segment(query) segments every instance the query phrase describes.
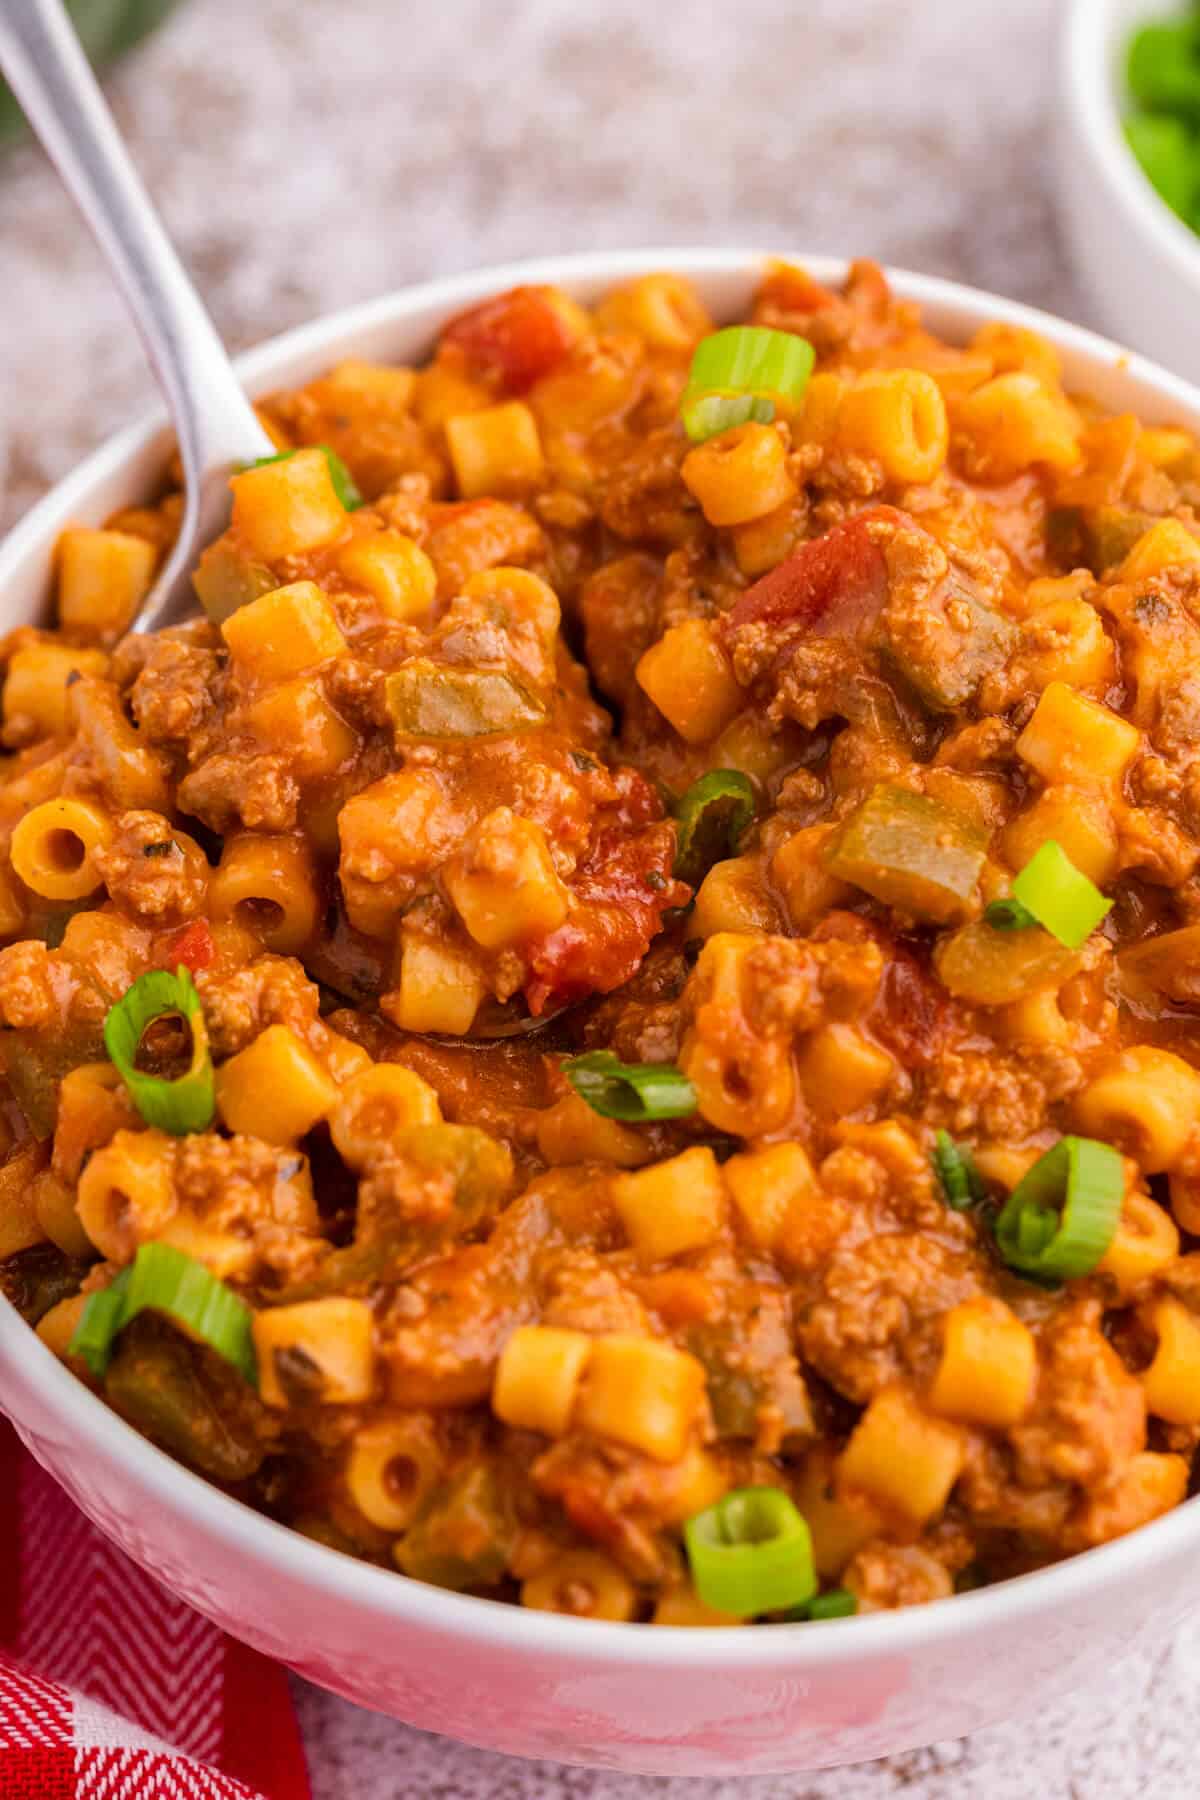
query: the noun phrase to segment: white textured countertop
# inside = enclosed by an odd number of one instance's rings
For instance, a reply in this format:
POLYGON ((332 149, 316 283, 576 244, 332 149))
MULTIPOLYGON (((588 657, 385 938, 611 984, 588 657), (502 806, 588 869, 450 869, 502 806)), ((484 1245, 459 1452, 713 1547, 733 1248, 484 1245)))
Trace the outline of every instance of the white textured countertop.
MULTIPOLYGON (((1066 270, 1047 191, 1049 81, 1060 0, 747 0, 648 7, 643 0, 412 1, 378 0, 194 0, 112 83, 114 100, 141 167, 231 346, 240 347, 327 309, 424 276, 537 252, 642 244, 732 243, 857 253, 967 280, 1094 323, 1066 270)), ((427 1737, 298 1685, 316 1800, 887 1800, 901 1794, 920 1800, 1178 1800, 1197 1791, 1195 1738, 1200 1709, 1200 1625, 1157 1654, 1132 1656, 1102 1686, 1049 1713, 884 1763, 810 1776, 710 1783, 626 1778, 512 1761, 427 1737)), ((152 387, 115 295, 48 169, 25 150, 0 163, 0 524, 10 523, 45 486, 149 399, 152 387)))

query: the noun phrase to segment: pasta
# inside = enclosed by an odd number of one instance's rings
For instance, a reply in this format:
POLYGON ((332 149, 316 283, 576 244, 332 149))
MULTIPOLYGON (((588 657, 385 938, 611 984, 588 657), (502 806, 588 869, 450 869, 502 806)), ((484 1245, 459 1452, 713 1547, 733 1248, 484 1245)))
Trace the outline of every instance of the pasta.
POLYGON ((411 1413, 378 1420, 356 1432, 346 1459, 345 1482, 354 1505, 373 1526, 392 1534, 403 1534, 439 1481, 446 1463, 430 1423, 420 1415, 411 1413))
POLYGON ((13 870, 23 883, 41 898, 60 901, 81 899, 95 892, 103 881, 96 857, 112 842, 112 821, 102 809, 84 800, 60 799, 45 802, 24 815, 11 834, 10 855, 13 870))
POLYGON ((588 1364, 592 1340, 585 1333, 538 1326, 519 1328, 509 1340, 498 1363, 492 1399, 493 1410, 506 1424, 560 1438, 568 1430, 583 1376, 588 1364))
POLYGON ((777 432, 763 424, 749 423, 724 433, 689 453, 680 474, 711 524, 721 526, 742 525, 770 513, 793 497, 796 488, 787 466, 785 446, 777 432))
POLYGON ((338 1101, 338 1090, 330 1074, 299 1036, 286 1025, 270 1025, 245 1048, 222 1065, 216 1084, 217 1108, 229 1130, 253 1133, 269 1143, 288 1144, 299 1140, 331 1112, 338 1101))
POLYGON ((945 403, 935 380, 928 374, 915 368, 865 372, 840 395, 833 442, 844 451, 878 459, 890 480, 917 483, 931 481, 944 463, 948 447, 949 427, 945 403))
POLYGON ((226 842, 220 863, 210 883, 210 903, 214 919, 235 921, 249 928, 268 949, 288 954, 302 947, 316 930, 319 907, 313 860, 303 839, 243 833, 226 842))

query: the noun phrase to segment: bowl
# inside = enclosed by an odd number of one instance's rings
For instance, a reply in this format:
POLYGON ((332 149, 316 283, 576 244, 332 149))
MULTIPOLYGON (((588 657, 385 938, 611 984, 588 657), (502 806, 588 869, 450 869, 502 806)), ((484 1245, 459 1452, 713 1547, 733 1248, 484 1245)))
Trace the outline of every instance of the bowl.
MULTIPOLYGON (((646 1774, 707 1776, 780 1773, 869 1759, 973 1731, 1105 1674, 1142 1634, 1162 1640, 1200 1599, 1200 1501, 1194 1500, 1129 1537, 1040 1572, 924 1607, 816 1624, 694 1630, 573 1620, 442 1591, 346 1557, 266 1519, 214 1488, 139 1437, 52 1356, 6 1301, 0 1299, 0 1403, 29 1447, 87 1515, 132 1558, 224 1629, 339 1694, 415 1725, 501 1751, 646 1774)), ((251 393, 305 381, 342 356, 410 360, 427 352, 440 322, 479 298, 519 282, 560 284, 587 302, 614 283, 663 267, 690 275, 718 319, 746 304, 766 259, 755 252, 663 249, 513 264, 408 290, 291 332, 245 357, 240 368, 251 393)), ((995 317, 1042 332, 1060 349, 1069 385, 1156 422, 1180 421, 1200 433, 1200 393, 1113 344, 1033 310, 939 280, 893 271, 897 292, 922 304, 932 329, 958 340, 995 317)), ((47 602, 53 542, 69 519, 98 523, 154 486, 168 439, 160 421, 150 421, 111 441, 42 501, 0 548, 3 626, 37 618, 47 602)), ((799 256, 820 281, 840 281, 844 263, 799 256)))
POLYGON ((1130 36, 1137 27, 1172 10, 1172 0, 1071 0, 1064 19, 1059 60, 1058 103, 1055 112, 1057 182, 1060 221, 1077 268, 1107 331, 1193 380, 1200 380, 1200 335, 1195 327, 1200 300, 1200 236, 1192 232, 1159 196, 1125 142, 1122 126, 1124 55, 1130 36))

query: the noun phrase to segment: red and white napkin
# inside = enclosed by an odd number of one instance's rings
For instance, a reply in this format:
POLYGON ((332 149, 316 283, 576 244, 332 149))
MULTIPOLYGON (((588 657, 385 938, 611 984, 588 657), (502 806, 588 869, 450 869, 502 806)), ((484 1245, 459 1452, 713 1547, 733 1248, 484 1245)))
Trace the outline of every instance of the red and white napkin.
POLYGON ((159 1586, 94 1529, 23 1448, 7 1423, 0 1418, 0 1800, 310 1800, 310 1790, 284 1669, 234 1641, 159 1586))

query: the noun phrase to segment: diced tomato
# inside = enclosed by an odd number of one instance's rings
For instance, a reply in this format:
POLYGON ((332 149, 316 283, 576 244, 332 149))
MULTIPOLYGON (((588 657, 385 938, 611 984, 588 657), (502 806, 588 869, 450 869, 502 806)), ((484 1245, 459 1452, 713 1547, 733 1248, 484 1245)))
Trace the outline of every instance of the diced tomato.
POLYGON ((211 930, 207 921, 197 919, 166 940, 161 950, 161 967, 173 969, 182 964, 194 974, 210 965, 215 958, 215 946, 211 930))
POLYGON ((620 765, 611 771, 616 798, 606 810, 604 828, 629 832, 636 827, 659 820, 663 815, 663 806, 657 791, 645 777, 628 765, 620 765))
POLYGON ((457 346, 477 372, 496 380, 511 394, 524 392, 559 363, 576 340, 579 331, 554 289, 549 287, 521 286, 473 307, 448 323, 440 342, 457 346))
POLYGON ((874 1035, 891 1051, 905 1069, 928 1066, 941 1056, 954 1029, 954 1012, 947 993, 919 958, 885 924, 842 909, 835 909, 827 913, 811 934, 816 941, 875 942, 886 958, 881 982, 868 1022, 874 1035))
POLYGON ((873 1032, 907 1070, 936 1062, 944 1051, 952 1020, 951 1008, 945 992, 915 956, 899 945, 891 950, 870 1022, 873 1032))
POLYGON ((612 992, 634 974, 662 925, 662 913, 686 903, 691 889, 674 879, 675 833, 669 822, 659 820, 633 832, 614 828, 599 836, 571 886, 573 905, 565 922, 536 945, 530 957, 531 975, 524 992, 533 1015, 597 992, 612 992))
POLYGON ((876 619, 887 598, 887 570, 883 553, 867 529, 873 521, 900 521, 902 516, 892 508, 876 507, 838 525, 820 537, 802 544, 797 551, 743 593, 721 623, 727 644, 740 629, 755 623, 807 626, 814 636, 854 636, 876 619))

